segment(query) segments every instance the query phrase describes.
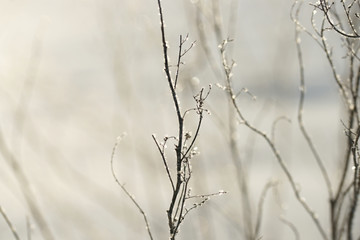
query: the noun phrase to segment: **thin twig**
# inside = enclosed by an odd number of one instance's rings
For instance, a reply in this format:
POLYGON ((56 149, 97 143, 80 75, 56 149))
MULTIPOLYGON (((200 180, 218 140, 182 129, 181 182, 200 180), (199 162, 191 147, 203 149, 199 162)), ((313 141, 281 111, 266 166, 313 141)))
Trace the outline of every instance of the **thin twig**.
MULTIPOLYGON (((203 109, 203 106, 204 102, 209 95, 210 92, 212 87, 209 84, 209 89, 206 95, 204 97, 203 94, 203 88, 201 89, 199 94, 196 96, 194 96, 194 98, 197 103, 197 107, 196 109, 199 116, 199 118, 195 134, 188 148, 185 153, 184 153, 182 158, 181 161, 186 157, 191 150, 196 140, 199 135, 199 133, 203 117, 203 111, 206 109, 203 109)), ((183 118, 184 119, 185 115, 183 118)))
POLYGON ((110 163, 111 163, 111 171, 114 179, 118 185, 119 186, 120 186, 123 191, 127 196, 133 203, 135 205, 142 215, 143 216, 146 227, 146 229, 150 239, 153 240, 153 238, 150 227, 149 222, 145 213, 141 206, 138 203, 135 199, 133 195, 131 194, 130 193, 125 186, 125 184, 121 183, 117 176, 116 175, 114 168, 114 164, 113 163, 115 155, 116 150, 118 146, 118 145, 123 138, 123 136, 119 136, 115 144, 112 151, 110 163))
POLYGON ((219 191, 215 193, 208 194, 194 195, 187 196, 186 199, 197 198, 208 198, 214 196, 219 196, 227 193, 226 191, 222 190, 219 191))
POLYGON ((153 133, 152 137, 155 143, 156 144, 162 158, 163 162, 164 165, 170 182, 172 187, 173 191, 175 191, 175 187, 171 176, 170 170, 167 163, 165 155, 165 153, 160 147, 160 145, 156 139, 155 135, 153 133))

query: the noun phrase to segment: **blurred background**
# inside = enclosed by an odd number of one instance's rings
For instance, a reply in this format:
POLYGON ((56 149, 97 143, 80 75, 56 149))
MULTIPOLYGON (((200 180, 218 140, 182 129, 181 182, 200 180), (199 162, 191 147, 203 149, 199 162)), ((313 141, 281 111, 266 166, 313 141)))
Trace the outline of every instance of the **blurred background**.
MULTIPOLYGON (((21 239, 43 239, 29 207, 29 198, 37 206, 55 239, 148 239, 142 216, 115 182, 110 170, 110 159, 117 137, 126 133, 115 152, 114 167, 118 177, 126 186, 146 212, 156 239, 168 239, 166 211, 170 202, 171 187, 159 154, 151 135, 155 133, 158 139, 177 134, 176 116, 164 72, 157 1, 116 0, 50 0, 18 1, 0 0, 0 107, 1 111, 0 204, 16 229, 21 239)), ((251 94, 242 93, 238 99, 245 117, 260 129, 270 134, 274 120, 284 116, 289 119, 276 124, 275 142, 309 205, 317 212, 320 221, 328 231, 329 218, 327 190, 318 168, 298 128, 297 115, 299 96, 299 71, 295 40, 295 27, 290 17, 292 1, 270 0, 200 0, 168 1, 162 0, 171 64, 176 64, 180 35, 190 35, 186 47, 196 40, 195 46, 184 57, 179 80, 179 96, 183 111, 194 106, 193 96, 203 87, 214 86, 204 106, 212 113, 205 116, 197 144, 200 154, 193 159, 192 193, 197 194, 213 193, 224 189, 228 194, 215 197, 187 216, 180 232, 179 239, 244 239, 244 212, 241 207, 243 198, 239 190, 239 181, 229 145, 229 135, 237 140, 241 164, 245 169, 251 207, 251 218, 255 221, 261 192, 270 180, 277 183, 268 193, 264 202, 261 229, 261 239, 294 239, 294 234, 281 218, 296 225, 302 239, 319 239, 320 235, 311 219, 296 200, 288 182, 268 146, 261 138, 255 136, 241 124, 236 124, 236 132, 230 129, 232 120, 227 97, 221 86, 224 82, 219 45, 226 38, 234 39, 227 49, 228 57, 238 63, 233 72, 234 89, 247 88, 251 94)), ((338 170, 345 138, 342 122, 342 103, 323 52, 310 37, 301 35, 307 88, 304 112, 304 120, 335 185, 339 177, 338 170)), ((310 18, 313 7, 305 2, 299 20, 306 26, 310 26, 310 18)), ((13 239, 12 234, 4 219, 0 219, 0 239, 13 239)), ((174 167, 174 148, 170 142, 168 149, 169 165, 174 167)), ((197 122, 195 116, 185 123, 186 129, 193 132, 197 122)))

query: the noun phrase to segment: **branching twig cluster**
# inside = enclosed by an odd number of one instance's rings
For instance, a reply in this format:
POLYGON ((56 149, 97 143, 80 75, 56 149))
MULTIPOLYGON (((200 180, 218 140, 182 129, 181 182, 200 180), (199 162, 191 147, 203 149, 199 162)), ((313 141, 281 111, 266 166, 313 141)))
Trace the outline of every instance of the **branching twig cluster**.
MULTIPOLYGON (((175 75, 173 77, 170 71, 171 66, 169 61, 168 52, 168 47, 165 32, 164 16, 160 0, 158 0, 158 5, 160 20, 161 35, 164 63, 164 69, 166 77, 170 90, 177 118, 177 122, 178 132, 176 136, 164 137, 162 142, 159 142, 154 133, 152 136, 159 152, 172 190, 170 203, 167 211, 167 215, 170 237, 171 240, 175 240, 181 225, 187 215, 194 209, 202 205, 209 200, 211 196, 218 196, 227 192, 221 191, 212 194, 196 195, 192 195, 189 183, 192 176, 192 172, 191 161, 194 156, 198 154, 197 147, 195 147, 195 143, 198 137, 204 114, 209 111, 204 108, 204 104, 211 91, 211 84, 206 92, 203 87, 194 97, 195 107, 183 111, 181 110, 179 98, 177 94, 177 87, 183 58, 195 44, 193 41, 186 49, 185 44, 188 40, 188 35, 184 37, 180 35, 175 75), (176 160, 174 176, 169 165, 166 153, 166 147, 169 141, 174 142, 175 148, 175 158, 176 160), (194 113, 198 116, 197 125, 193 134, 189 131, 185 131, 185 120, 190 113, 194 113), (186 202, 190 199, 198 199, 198 202, 194 203, 191 207, 187 207, 186 202)), ((143 216, 150 239, 153 239, 145 212, 134 198, 125 187, 117 178, 113 169, 113 159, 117 143, 114 148, 111 160, 112 172, 114 178, 117 183, 138 209, 143 216)))
POLYGON ((359 21, 360 16, 358 10, 360 10, 355 8, 360 6, 359 2, 356 0, 347 1, 343 0, 337 2, 333 1, 324 0, 320 0, 316 5, 324 14, 324 16, 331 28, 344 37, 349 38, 360 38, 356 24, 353 22, 359 21), (338 12, 338 5, 340 5, 341 11, 344 16, 343 18, 340 18, 338 12))
MULTIPOLYGON (((295 37, 300 69, 300 95, 298 111, 298 121, 301 132, 311 151, 323 177, 328 193, 328 198, 330 202, 330 213, 331 233, 329 234, 323 224, 318 218, 315 212, 305 200, 305 198, 301 195, 293 176, 286 164, 275 143, 273 137, 269 136, 254 125, 243 115, 239 104, 237 91, 232 84, 233 68, 236 64, 233 60, 229 61, 226 52, 227 46, 231 39, 224 40, 220 46, 220 50, 225 77, 225 81, 223 89, 228 95, 234 109, 241 123, 256 134, 262 137, 269 146, 288 180, 296 198, 313 221, 323 239, 331 239, 333 240, 342 239, 345 234, 347 239, 353 239, 354 222, 359 195, 359 166, 358 141, 360 132, 358 107, 359 99, 360 69, 360 64, 358 54, 359 48, 356 41, 359 36, 353 15, 358 16, 352 9, 359 4, 356 0, 350 2, 340 1, 343 11, 342 15, 337 12, 334 2, 330 3, 323 0, 314 5, 314 9, 311 20, 312 30, 306 29, 300 22, 298 17, 301 5, 296 2, 292 10, 296 11, 291 15, 296 27, 295 37), (334 191, 333 183, 330 179, 327 167, 322 158, 305 126, 303 119, 303 113, 305 94, 305 86, 304 68, 300 37, 300 32, 304 32, 316 41, 323 51, 328 62, 335 81, 337 85, 345 104, 347 122, 345 126, 347 134, 347 143, 344 160, 341 162, 342 170, 340 179, 334 191), (335 65, 339 60, 334 58, 333 49, 326 37, 327 33, 335 30, 342 41, 345 48, 347 65, 348 67, 347 74, 340 74, 335 65), (320 11, 324 14, 319 28, 315 19, 316 10, 320 11), (351 172, 349 168, 352 161, 353 178, 349 176, 351 172)), ((249 235, 248 239, 252 239, 254 235, 249 235)))
POLYGON ((170 66, 168 58, 168 46, 166 40, 164 22, 161 1, 158 0, 158 4, 159 10, 162 42, 164 62, 164 69, 170 90, 175 108, 177 117, 178 132, 176 136, 168 137, 164 137, 164 142, 160 143, 153 134, 153 138, 157 146, 167 173, 172 189, 172 195, 169 207, 167 211, 168 222, 170 234, 170 239, 174 240, 178 234, 179 228, 185 217, 191 210, 205 203, 208 199, 208 197, 200 197, 200 202, 193 205, 192 207, 188 208, 185 205, 187 199, 194 197, 190 195, 189 184, 192 175, 191 160, 197 153, 194 144, 199 135, 199 131, 203 120, 203 115, 207 110, 203 108, 204 106, 204 102, 210 93, 211 85, 206 93, 203 88, 202 88, 198 94, 194 96, 196 107, 186 110, 182 113, 178 96, 176 91, 181 63, 184 56, 194 45, 193 42, 187 49, 183 50, 183 46, 189 37, 187 35, 184 40, 180 35, 180 40, 179 49, 176 67, 176 73, 174 79, 170 72, 170 66), (165 149, 166 144, 169 139, 175 140, 176 170, 176 175, 172 176, 167 160, 165 149), (186 117, 191 112, 195 112, 198 116, 197 126, 194 134, 192 136, 191 132, 185 132, 185 128, 184 124, 186 117))
POLYGON ((330 218, 331 230, 330 239, 334 240, 343 239, 345 233, 346 239, 353 239, 353 222, 355 217, 359 194, 359 169, 358 165, 359 159, 358 151, 359 125, 359 114, 358 110, 359 98, 360 70, 360 64, 358 56, 359 47, 357 43, 359 36, 354 22, 359 20, 352 18, 359 16, 355 11, 355 6, 359 6, 359 2, 355 0, 349 2, 343 1, 338 1, 342 8, 338 9, 335 2, 330 3, 326 0, 322 0, 314 5, 313 3, 314 8, 311 21, 312 31, 302 26, 298 19, 301 3, 295 2, 293 9, 296 7, 295 13, 291 15, 296 27, 296 40, 300 70, 300 99, 298 119, 300 128, 320 168, 323 177, 326 183, 330 205, 330 218), (331 183, 328 171, 315 146, 304 126, 302 113, 303 109, 305 94, 305 85, 304 68, 300 38, 301 32, 304 32, 312 38, 320 47, 328 61, 331 72, 344 101, 345 115, 342 117, 346 119, 344 125, 346 136, 346 147, 344 151, 344 157, 340 163, 342 167, 340 176, 340 180, 336 183, 337 187, 333 188, 334 181, 331 183), (329 42, 326 35, 334 31, 338 34, 339 40, 343 42, 343 46, 346 54, 345 58, 341 59, 346 67, 346 74, 342 73, 336 68, 335 63, 340 61, 334 57, 333 51, 334 47, 329 42), (318 27, 315 20, 315 15, 318 9, 324 14, 321 18, 321 23, 318 27), (350 177, 351 171, 349 168, 352 161, 352 165, 353 177, 350 177))

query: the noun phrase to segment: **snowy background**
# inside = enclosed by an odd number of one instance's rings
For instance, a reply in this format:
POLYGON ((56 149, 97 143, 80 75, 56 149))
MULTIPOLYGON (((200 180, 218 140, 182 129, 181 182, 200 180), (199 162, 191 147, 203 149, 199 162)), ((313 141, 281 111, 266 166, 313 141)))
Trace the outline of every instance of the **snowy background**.
MULTIPOLYGON (((57 239, 148 239, 142 216, 116 184, 110 172, 110 157, 117 137, 126 131, 127 135, 117 148, 114 163, 119 178, 134 195, 147 214, 156 239, 168 239, 166 210, 170 201, 170 184, 151 135, 155 133, 159 140, 166 135, 175 135, 177 130, 175 114, 164 73, 157 2, 136 0, 48 0, 20 1, 0 0, 0 130, 6 146, 20 164, 36 197, 36 202, 57 239)), ((294 23, 290 20, 291 1, 240 0, 236 1, 202 1, 208 5, 200 16, 204 21, 204 30, 216 66, 220 69, 221 64, 217 40, 211 27, 212 2, 219 2, 223 38, 234 38, 228 53, 237 63, 234 73, 235 88, 247 87, 258 99, 254 101, 244 93, 239 100, 245 115, 261 129, 270 133, 273 120, 284 115, 292 122, 282 121, 277 124, 276 141, 305 199, 317 213, 322 224, 328 229, 328 197, 324 182, 310 152, 298 129, 297 120, 297 107, 299 95, 299 74, 294 37, 294 23), (230 16, 234 8, 236 13, 235 23, 230 16)), ((196 23, 198 1, 162 1, 171 61, 175 63, 180 34, 189 34, 189 42, 196 40, 196 45, 186 56, 180 77, 179 94, 183 109, 193 106, 192 96, 203 87, 213 84, 213 88, 206 105, 213 114, 205 116, 197 147, 201 154, 194 159, 192 186, 194 194, 210 193, 224 190, 229 193, 215 198, 189 215, 181 229, 180 239, 243 239, 241 206, 236 175, 225 135, 228 128, 217 124, 219 118, 227 125, 228 107, 225 93, 215 85, 224 81, 215 76, 205 56, 196 23)), ((262 189, 269 180, 279 180, 278 188, 270 191, 265 201, 262 228, 262 239, 293 239, 293 233, 280 219, 280 215, 296 225, 303 239, 319 239, 320 235, 309 217, 295 199, 287 181, 267 145, 258 137, 254 138, 244 126, 240 126, 237 135, 242 160, 248 168, 250 196, 255 210, 262 189)), ((345 140, 340 116, 342 104, 323 53, 310 38, 302 35, 308 89, 304 113, 304 120, 333 179, 337 184, 339 161, 343 153, 341 149, 345 140)), ((27 222, 31 224, 31 239, 42 239, 38 227, 30 213, 17 177, 3 154, 0 158, 0 203, 22 239, 26 239, 27 222)), ((12 234, 4 220, 0 218, 0 239, 13 239, 12 234)), ((301 21, 308 26, 312 7, 304 3, 301 21)), ((188 131, 194 131, 195 121, 186 124, 188 131)), ((170 144, 167 153, 170 157, 173 152, 170 144)))

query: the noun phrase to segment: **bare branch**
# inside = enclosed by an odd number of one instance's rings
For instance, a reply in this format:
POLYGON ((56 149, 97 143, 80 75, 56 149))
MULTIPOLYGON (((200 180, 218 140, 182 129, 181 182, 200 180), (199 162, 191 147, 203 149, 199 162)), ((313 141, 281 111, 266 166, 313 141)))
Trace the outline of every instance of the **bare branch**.
POLYGON ((188 39, 188 33, 185 38, 184 40, 181 34, 180 36, 179 43, 178 59, 176 67, 176 71, 174 85, 175 90, 177 85, 179 75, 180 67, 180 66, 182 63, 182 61, 181 60, 184 55, 186 55, 187 52, 191 50, 191 49, 195 44, 196 41, 193 41, 188 48, 183 51, 182 49, 184 44, 188 39))
POLYGON ((164 150, 161 149, 158 143, 157 144, 173 189, 171 200, 167 213, 170 236, 170 240, 175 240, 177 234, 180 226, 186 214, 184 214, 186 195, 192 172, 191 173, 190 161, 193 155, 193 146, 199 134, 199 132, 202 122, 203 116, 203 112, 208 110, 203 108, 204 102, 210 92, 211 86, 209 87, 209 91, 204 97, 203 90, 205 89, 201 89, 198 95, 194 96, 196 104, 196 108, 191 108, 183 112, 181 111, 179 99, 176 92, 176 86, 178 81, 181 62, 181 58, 194 46, 194 41, 188 49, 182 50, 184 44, 188 38, 188 36, 184 39, 180 35, 179 52, 178 50, 177 70, 175 76, 175 81, 172 80, 169 68, 168 53, 168 48, 165 35, 163 11, 162 10, 161 1, 157 0, 160 18, 161 37, 162 41, 164 64, 164 69, 170 89, 178 121, 178 130, 175 147, 176 159, 176 178, 172 179, 166 160, 164 150), (199 116, 195 133, 193 137, 187 132, 184 135, 184 126, 185 116, 191 111, 195 111, 199 116), (192 138, 189 147, 185 144, 192 138))

